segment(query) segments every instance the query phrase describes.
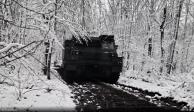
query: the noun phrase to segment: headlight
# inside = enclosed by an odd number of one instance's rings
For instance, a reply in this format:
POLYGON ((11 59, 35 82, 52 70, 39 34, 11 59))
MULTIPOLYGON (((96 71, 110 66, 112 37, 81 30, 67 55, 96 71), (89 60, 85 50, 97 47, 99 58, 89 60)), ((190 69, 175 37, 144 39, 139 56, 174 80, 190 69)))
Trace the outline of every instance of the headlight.
POLYGON ((72 50, 72 55, 78 55, 80 52, 78 50, 74 50, 73 52, 72 50))

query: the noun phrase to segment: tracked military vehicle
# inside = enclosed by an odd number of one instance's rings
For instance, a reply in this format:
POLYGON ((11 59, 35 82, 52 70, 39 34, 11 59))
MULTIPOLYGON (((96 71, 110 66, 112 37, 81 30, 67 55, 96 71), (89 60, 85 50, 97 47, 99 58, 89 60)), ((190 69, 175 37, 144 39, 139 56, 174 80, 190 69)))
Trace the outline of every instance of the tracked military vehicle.
POLYGON ((117 49, 117 45, 115 45, 114 36, 112 35, 102 35, 98 37, 91 37, 87 40, 73 38, 69 40, 65 40, 64 45, 64 51, 63 58, 62 71, 63 71, 62 75, 65 80, 69 82, 83 80, 102 81, 110 83, 114 83, 118 80, 120 73, 122 70, 122 57, 118 57, 116 50, 117 49))

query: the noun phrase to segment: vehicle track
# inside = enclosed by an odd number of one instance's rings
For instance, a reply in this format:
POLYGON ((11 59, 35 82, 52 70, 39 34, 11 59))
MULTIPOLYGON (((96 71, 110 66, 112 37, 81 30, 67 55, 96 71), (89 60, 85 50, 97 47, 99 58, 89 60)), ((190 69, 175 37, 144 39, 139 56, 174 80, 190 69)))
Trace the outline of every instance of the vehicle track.
POLYGON ((74 83, 69 85, 69 86, 72 90, 72 92, 74 95, 74 100, 77 105, 76 111, 99 111, 103 110, 110 111, 158 111, 173 110, 177 110, 179 109, 169 106, 164 106, 160 105, 161 107, 149 102, 150 101, 145 100, 145 98, 141 96, 136 96, 135 97, 134 92, 130 92, 133 93, 133 94, 129 94, 130 91, 128 91, 128 93, 118 89, 116 89, 110 85, 102 83, 96 83, 86 82, 82 83, 74 83))

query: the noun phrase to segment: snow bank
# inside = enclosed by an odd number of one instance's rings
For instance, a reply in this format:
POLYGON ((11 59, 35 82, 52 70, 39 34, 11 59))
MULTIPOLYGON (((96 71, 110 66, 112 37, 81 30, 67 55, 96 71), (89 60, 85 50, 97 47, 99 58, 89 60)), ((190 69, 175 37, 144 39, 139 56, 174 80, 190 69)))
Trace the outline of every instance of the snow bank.
POLYGON ((22 110, 31 110, 29 111, 42 110, 47 111, 47 110, 51 111, 53 110, 62 111, 66 110, 70 111, 74 111, 75 109, 75 104, 73 103, 71 91, 68 87, 68 86, 52 75, 51 80, 47 80, 46 77, 47 76, 43 76, 39 75, 41 76, 33 76, 33 83, 32 81, 26 86, 22 88, 18 89, 17 87, 4 84, 0 84, 0 111, 9 110, 7 111, 17 110, 15 111, 22 110))
POLYGON ((156 75, 153 73, 147 73, 130 70, 127 71, 121 75, 118 81, 118 82, 122 84, 131 86, 142 89, 143 90, 147 90, 151 92, 157 92, 161 94, 162 96, 160 97, 170 97, 174 98, 174 100, 187 102, 190 109, 194 108, 194 72, 189 73, 185 74, 176 74, 168 76, 160 76, 156 75))

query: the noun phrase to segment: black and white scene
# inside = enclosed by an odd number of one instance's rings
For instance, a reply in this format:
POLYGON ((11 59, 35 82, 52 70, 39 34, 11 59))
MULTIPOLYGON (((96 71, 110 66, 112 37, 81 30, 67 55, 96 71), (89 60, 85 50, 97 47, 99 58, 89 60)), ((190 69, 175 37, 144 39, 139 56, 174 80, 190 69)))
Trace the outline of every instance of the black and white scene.
POLYGON ((171 111, 194 111, 194 10, 194 0, 0 0, 0 112, 8 112, 12 111, 27 112, 49 112, 53 111, 62 112, 110 112, 133 112, 142 111, 146 112, 171 111))

